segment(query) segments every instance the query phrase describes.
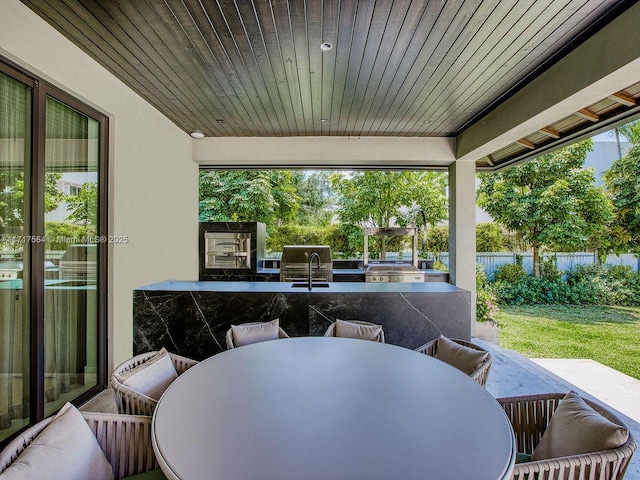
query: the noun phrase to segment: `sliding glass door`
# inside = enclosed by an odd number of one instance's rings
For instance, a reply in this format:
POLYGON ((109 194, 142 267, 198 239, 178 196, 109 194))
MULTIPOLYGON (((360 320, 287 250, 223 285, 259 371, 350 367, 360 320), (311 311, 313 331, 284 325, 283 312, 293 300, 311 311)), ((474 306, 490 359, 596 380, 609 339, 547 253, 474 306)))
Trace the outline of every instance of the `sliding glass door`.
POLYGON ((32 88, 0 72, 0 440, 29 424, 30 386, 30 307, 29 270, 23 267, 29 264, 29 246, 26 239, 29 235, 30 217, 30 195, 25 195, 30 181, 32 88))
POLYGON ((70 399, 74 398, 96 386, 97 375, 97 254, 98 194, 99 122, 51 97, 46 97, 45 163, 45 292, 44 299, 45 415, 52 413, 70 399))
POLYGON ((106 238, 106 117, 42 81, 0 63, 0 447, 15 433, 53 413, 69 400, 78 404, 101 389, 106 384, 106 263, 107 243, 100 240, 106 238))

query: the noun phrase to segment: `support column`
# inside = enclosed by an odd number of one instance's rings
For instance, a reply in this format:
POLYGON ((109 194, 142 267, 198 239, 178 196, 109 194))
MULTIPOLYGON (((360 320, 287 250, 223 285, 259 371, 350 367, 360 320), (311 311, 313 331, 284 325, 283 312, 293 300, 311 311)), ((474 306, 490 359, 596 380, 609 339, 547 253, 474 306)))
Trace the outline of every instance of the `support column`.
POLYGON ((449 178, 449 258, 450 282, 459 287, 471 292, 471 304, 469 321, 471 326, 471 335, 475 335, 476 311, 475 307, 476 291, 475 274, 476 258, 476 224, 475 211, 476 207, 475 182, 475 163, 470 161, 459 161, 451 164, 448 170, 449 178))

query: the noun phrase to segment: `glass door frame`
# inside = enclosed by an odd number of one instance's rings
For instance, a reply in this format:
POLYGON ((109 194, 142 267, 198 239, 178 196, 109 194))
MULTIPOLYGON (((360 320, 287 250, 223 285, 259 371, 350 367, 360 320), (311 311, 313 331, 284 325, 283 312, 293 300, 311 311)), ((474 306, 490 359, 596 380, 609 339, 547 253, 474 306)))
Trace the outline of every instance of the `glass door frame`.
MULTIPOLYGON (((108 238, 108 173, 109 117, 70 95, 0 56, 0 71, 31 88, 32 95, 31 134, 31 154, 30 165, 25 165, 25 197, 29 195, 29 212, 28 235, 32 238, 45 238, 45 218, 44 197, 45 189, 46 97, 51 97, 99 122, 98 197, 98 215, 97 237, 108 238)), ((45 243, 30 241, 25 249, 23 280, 28 283, 29 296, 30 356, 29 372, 30 377, 29 422, 26 427, 0 442, 0 449, 23 430, 45 418, 45 333, 44 316, 45 292, 45 243)), ((107 387, 108 327, 107 323, 108 275, 108 242, 98 243, 97 281, 97 384, 73 400, 74 405, 80 405, 103 389, 107 387)))

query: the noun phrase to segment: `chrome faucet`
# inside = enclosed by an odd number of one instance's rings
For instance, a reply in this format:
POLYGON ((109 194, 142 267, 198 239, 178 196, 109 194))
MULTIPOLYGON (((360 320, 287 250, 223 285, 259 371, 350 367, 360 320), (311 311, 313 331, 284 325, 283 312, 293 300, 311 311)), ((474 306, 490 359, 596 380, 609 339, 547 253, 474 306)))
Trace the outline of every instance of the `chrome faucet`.
POLYGON ((312 253, 309 259, 308 268, 308 288, 310 292, 312 289, 312 265, 314 258, 317 259, 317 263, 319 271, 321 268, 321 260, 319 255, 317 252, 313 252, 315 253, 312 253))

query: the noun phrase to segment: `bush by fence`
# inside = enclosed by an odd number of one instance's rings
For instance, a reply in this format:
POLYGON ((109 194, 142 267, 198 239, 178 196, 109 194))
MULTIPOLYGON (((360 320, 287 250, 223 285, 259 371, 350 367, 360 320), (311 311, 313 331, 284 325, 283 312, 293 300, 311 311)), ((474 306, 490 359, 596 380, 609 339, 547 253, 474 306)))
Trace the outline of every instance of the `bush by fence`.
MULTIPOLYGON (((496 271, 502 265, 514 265, 520 263, 527 274, 531 274, 533 270, 533 257, 531 252, 519 252, 515 253, 511 252, 478 252, 476 255, 476 263, 483 265, 486 274, 489 279, 493 279, 496 271)), ((597 264, 597 256, 592 252, 585 252, 561 253, 545 253, 541 255, 541 262, 547 262, 552 261, 560 272, 566 272, 573 269, 579 265, 593 265, 597 264)), ((604 260, 603 264, 610 266, 627 266, 634 272, 639 272, 638 267, 640 260, 636 254, 627 253, 619 256, 614 255, 610 255, 604 260)), ((449 262, 449 254, 445 252, 437 255, 437 259, 448 266, 449 262)))
MULTIPOLYGON (((497 308, 495 304, 522 305, 551 304, 640 306, 640 274, 638 270, 638 256, 631 254, 608 257, 606 266, 594 264, 594 254, 572 253, 563 253, 544 256, 541 260, 540 277, 532 277, 532 261, 530 253, 528 263, 526 254, 479 254, 478 258, 476 279, 478 299, 476 307, 476 316, 479 321, 492 319, 490 308, 497 308), (486 272, 491 268, 491 276, 486 272)), ((448 256, 439 256, 439 261, 448 260, 448 256)))
POLYGON ((496 275, 497 280, 492 285, 492 290, 495 294, 499 303, 514 305, 549 304, 601 305, 635 306, 640 305, 640 274, 627 266, 578 265, 566 273, 565 278, 555 275, 535 277, 527 275, 516 280, 514 276, 502 275, 502 271, 508 269, 513 266, 505 265, 499 269, 496 275))

